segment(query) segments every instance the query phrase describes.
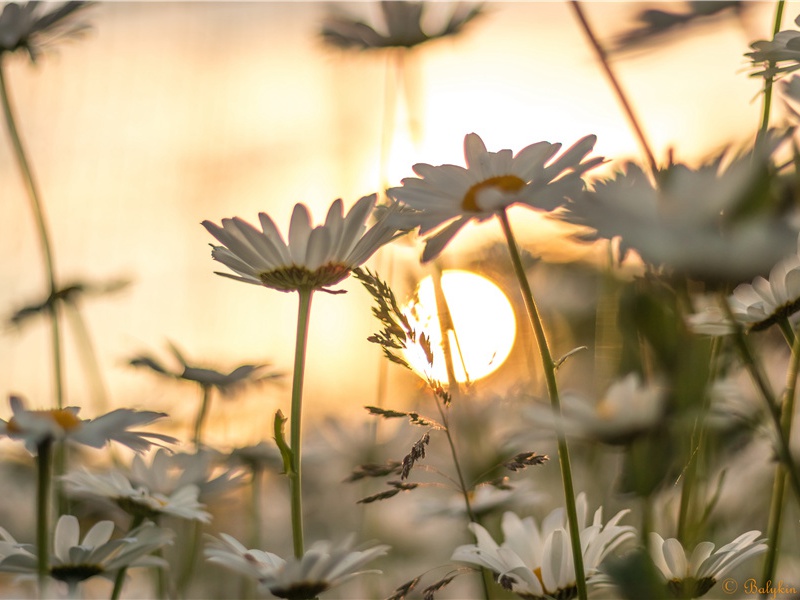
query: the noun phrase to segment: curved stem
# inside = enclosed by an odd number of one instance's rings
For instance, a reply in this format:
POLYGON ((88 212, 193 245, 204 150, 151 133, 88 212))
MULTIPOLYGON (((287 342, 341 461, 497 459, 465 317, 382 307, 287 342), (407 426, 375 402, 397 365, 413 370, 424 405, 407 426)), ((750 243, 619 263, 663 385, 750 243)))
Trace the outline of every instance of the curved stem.
POLYGON ((47 578, 49 574, 49 532, 50 502, 50 486, 51 480, 53 439, 48 437, 37 444, 37 499, 36 510, 37 514, 36 531, 37 563, 37 572, 39 584, 40 597, 46 597, 47 578))
POLYGON ((301 431, 302 397, 310 309, 313 290, 309 288, 298 289, 299 299, 296 342, 293 377, 290 431, 290 444, 292 452, 292 471, 289 475, 291 488, 291 517, 294 553, 296 558, 302 558, 304 551, 302 502, 301 483, 301 431))
MULTIPOLYGON (((772 94, 774 77, 773 75, 765 76, 764 99, 762 113, 762 118, 759 132, 759 136, 765 134, 769 126, 772 94)), ((776 10, 773 28, 773 38, 780 30, 785 4, 785 0, 778 0, 776 10)), ((769 67, 773 66, 775 62, 769 61, 769 67)))
POLYGON ((61 409, 64 403, 63 394, 63 375, 62 371, 60 330, 56 297, 58 289, 56 283, 54 260, 43 205, 40 199, 40 194, 23 146, 17 127, 8 91, 2 59, 0 59, 0 97, 2 101, 4 117, 17 161, 22 174, 39 234, 44 259, 46 275, 48 280, 50 297, 49 308, 51 320, 51 332, 53 352, 54 383, 56 404, 56 408, 61 409))
MULTIPOLYGON (((546 338, 543 326, 522 262, 521 257, 506 212, 503 210, 498 212, 498 217, 505 235, 515 273, 519 282, 526 308, 536 339, 540 353, 549 396, 552 408, 557 418, 561 417, 561 408, 555 372, 556 368, 546 338)), ((566 437, 561 427, 557 426, 558 453, 564 491, 578 595, 581 600, 587 600, 587 591, 582 552, 569 453, 566 437)))
POLYGON ((210 402, 211 386, 207 385, 201 385, 202 391, 202 398, 200 407, 195 421, 193 439, 193 443, 196 449, 200 448, 202 436, 202 429, 209 410, 210 402))
POLYGON ((574 12, 593 48, 612 87, 618 99, 647 159, 652 174, 655 180, 658 169, 654 155, 643 131, 628 99, 610 66, 607 54, 599 42, 587 20, 580 3, 576 0, 571 0, 570 5, 574 12))

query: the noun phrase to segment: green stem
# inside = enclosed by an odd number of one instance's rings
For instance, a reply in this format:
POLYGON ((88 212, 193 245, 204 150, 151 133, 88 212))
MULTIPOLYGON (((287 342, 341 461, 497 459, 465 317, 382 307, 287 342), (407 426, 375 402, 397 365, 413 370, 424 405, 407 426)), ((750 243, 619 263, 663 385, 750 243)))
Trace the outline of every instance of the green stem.
POLYGON ((36 509, 37 513, 36 532, 37 560, 37 569, 40 597, 46 597, 46 589, 49 572, 49 521, 51 508, 50 503, 50 486, 52 478, 52 458, 53 440, 49 437, 38 443, 37 448, 37 500, 36 509))
MULTIPOLYGON (((521 257, 506 212, 503 210, 498 212, 498 217, 505 235, 515 273, 517 277, 531 324, 534 331, 541 358, 549 396, 552 408, 557 418, 561 418, 561 407, 556 376, 556 368, 548 345, 543 326, 522 262, 521 257)), ((583 561, 582 551, 570 460, 566 437, 559 424, 556 429, 558 444, 558 453, 564 491, 578 595, 581 600, 587 600, 587 589, 583 561)))
MULTIPOLYGON (((779 553, 781 526, 787 475, 785 464, 779 464, 775 471, 767 534, 767 540, 768 548, 765 560, 762 581, 766 582, 772 580, 775 574, 779 553)), ((800 374, 800 335, 795 335, 789 324, 788 319, 784 318, 779 323, 782 329, 788 330, 792 334, 786 338, 791 339, 792 345, 791 359, 787 373, 787 380, 783 406, 781 412, 781 427, 784 436, 787 440, 791 439, 792 426, 798 374, 800 374)))
POLYGON ((304 551, 302 502, 301 483, 301 423, 303 382, 311 302, 313 290, 309 288, 298 288, 299 301, 296 342, 293 377, 290 432, 290 441, 292 461, 292 471, 289 475, 291 488, 291 517, 294 553, 296 558, 302 558, 304 551))
POLYGON ((610 66, 607 54, 595 35, 587 20, 580 3, 576 0, 571 0, 570 5, 574 12, 593 48, 625 114, 634 132, 647 159, 652 174, 654 179, 658 171, 656 160, 645 135, 627 97, 610 66))
MULTIPOLYGON (((769 126, 772 95, 774 76, 770 75, 765 77, 764 98, 761 124, 759 134, 761 135, 765 134, 769 126)), ((785 4, 785 0, 778 0, 776 10, 773 28, 773 38, 780 30, 785 4)), ((774 66, 774 61, 768 61, 769 68, 774 66)))
MULTIPOLYGON (((127 567, 123 567, 118 570, 114 580, 114 586, 109 600, 118 600, 120 596, 124 583, 127 571, 127 567)), ((135 515, 132 520, 129 531, 133 531, 143 523, 144 517, 140 515, 135 515)))
POLYGON ((51 334, 52 340, 55 396, 57 409, 63 408, 63 381, 60 333, 56 295, 58 290, 56 283, 54 260, 43 205, 40 199, 40 194, 31 168, 26 156, 20 135, 17 128, 9 94, 2 61, 0 57, 0 96, 2 100, 4 116, 16 158, 24 180, 31 206, 36 222, 42 248, 50 296, 49 309, 51 320, 51 334))
POLYGON ((210 404, 211 386, 207 385, 201 385, 202 391, 202 398, 201 405, 198 411, 194 427, 193 442, 196 449, 200 448, 202 436, 202 430, 206 417, 207 417, 210 404))
POLYGON ((733 325, 733 336, 734 342, 746 369, 747 369, 767 406, 768 412, 773 422, 777 438, 777 446, 776 451, 781 462, 787 470, 796 498, 800 504, 800 472, 794 462, 789 445, 789 441, 784 432, 781 415, 781 411, 756 359, 748 343, 741 326, 733 314, 726 297, 722 295, 721 306, 726 317, 733 325))

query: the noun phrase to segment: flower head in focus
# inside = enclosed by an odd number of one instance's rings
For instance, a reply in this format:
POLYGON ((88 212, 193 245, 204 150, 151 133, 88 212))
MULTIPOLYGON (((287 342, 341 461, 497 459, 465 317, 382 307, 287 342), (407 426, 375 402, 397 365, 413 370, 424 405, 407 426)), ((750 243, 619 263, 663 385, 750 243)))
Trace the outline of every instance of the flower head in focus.
MULTIPOLYGON (((751 46, 754 50, 744 55, 749 57, 757 69, 751 76, 773 77, 777 75, 791 72, 800 69, 800 31, 792 30, 784 30, 775 34, 772 40, 763 40, 754 42, 751 46)), ((800 15, 795 20, 796 24, 800 25, 800 15)))
POLYGON ((422 26, 423 17, 428 5, 424 2, 398 1, 381 1, 380 5, 385 27, 385 34, 367 23, 343 14, 331 14, 324 20, 321 32, 322 37, 325 42, 337 48, 367 50, 393 47, 412 48, 428 41, 457 34, 462 30, 465 25, 481 13, 483 7, 479 4, 456 3, 446 23, 438 31, 426 32, 422 26))
POLYGON ((338 283, 347 277, 354 268, 362 264, 376 251, 395 237, 396 229, 388 223, 389 213, 368 230, 366 224, 376 201, 376 195, 362 197, 344 217, 342 200, 336 200, 329 209, 325 224, 312 228, 309 210, 302 204, 295 205, 291 219, 287 244, 269 216, 264 213, 259 214, 261 231, 237 217, 222 220, 222 227, 205 220, 202 224, 224 246, 212 246, 212 257, 232 270, 236 274, 218 273, 223 276, 247 283, 264 286, 286 292, 302 289, 329 291, 328 287, 338 283))
POLYGON ((75 20, 75 13, 91 4, 87 2, 73 1, 58 3, 32 1, 22 4, 11 2, 5 5, 0 16, 0 55, 24 49, 34 63, 46 46, 59 38, 76 36, 89 28, 86 24, 75 20))
MULTIPOLYGON (((52 578, 71 584, 75 584, 95 576, 113 579, 122 568, 167 566, 165 559, 149 555, 154 551, 172 542, 172 532, 158 528, 155 524, 148 522, 131 531, 124 538, 111 539, 114 529, 113 521, 101 521, 95 524, 81 540, 78 519, 71 515, 62 515, 55 526, 53 552, 49 554, 50 563, 48 571, 52 578)), ((35 546, 17 543, 5 529, 0 528, 0 535, 3 544, 14 547, 15 551, 5 554, 0 562, 0 571, 33 575, 37 574, 37 552, 35 546)))
POLYGON ((490 153, 479 136, 471 132, 464 139, 464 149, 467 166, 417 164, 412 168, 419 177, 402 179, 402 186, 387 190, 387 194, 409 210, 396 211, 391 217, 393 224, 402 229, 420 228, 420 236, 437 231, 428 237, 422 260, 426 262, 437 257, 463 226, 472 220, 484 221, 514 204, 521 203, 535 209, 550 211, 562 205, 569 196, 576 194, 583 189, 582 173, 602 163, 602 158, 583 160, 593 147, 597 137, 590 135, 580 140, 553 161, 562 145, 545 142, 534 143, 513 155, 511 150, 506 149, 490 153))
POLYGON ((10 438, 22 440, 29 452, 36 453, 38 445, 45 442, 66 440, 96 448, 101 448, 111 441, 119 442, 137 452, 143 452, 153 445, 174 444, 177 440, 169 436, 153 433, 137 431, 128 431, 131 427, 148 424, 167 415, 159 412, 119 409, 112 411, 93 420, 83 420, 77 415, 80 409, 76 407, 48 410, 27 410, 22 399, 13 395, 9 399, 13 415, 8 421, 0 419, 0 434, 10 438))
POLYGON ((169 494, 152 491, 141 485, 134 485, 131 480, 119 470, 112 470, 105 473, 94 473, 82 468, 61 477, 70 492, 80 496, 96 497, 113 502, 129 514, 155 520, 161 515, 168 515, 190 520, 210 522, 211 516, 198 500, 200 488, 195 484, 189 484, 175 489, 169 494))
MULTIPOLYGON (((562 507, 548 514, 540 528, 531 517, 520 519, 514 512, 506 512, 501 520, 505 541, 499 546, 483 527, 474 523, 468 525, 477 538, 477 543, 457 547, 453 554, 452 560, 470 563, 491 570, 501 585, 523 598, 534 600, 557 599, 568 600, 577 597, 577 587, 571 551, 566 514, 562 507)), ((628 511, 620 511, 607 524, 602 525, 602 507, 598 508, 590 525, 586 525, 587 507, 585 494, 581 493, 576 500, 585 571, 588 583, 597 574, 600 562, 621 544, 635 536, 634 527, 617 525, 620 520, 628 511)))
POLYGON ((361 568, 376 558, 385 555, 389 548, 385 545, 371 546, 361 550, 353 550, 353 538, 348 539, 339 546, 327 541, 318 541, 311 546, 300 559, 292 558, 285 560, 272 553, 256 549, 248 549, 231 536, 221 533, 221 539, 211 538, 211 543, 206 546, 205 555, 208 561, 219 564, 258 581, 260 587, 269 591, 272 595, 290 600, 302 600, 313 598, 353 577, 367 572, 380 573, 379 571, 365 571, 361 568))
POLYGON ((741 535, 731 542, 714 551, 715 545, 710 542, 700 542, 689 555, 678 540, 674 538, 665 540, 656 533, 650 533, 650 554, 656 566, 666 579, 667 588, 675 598, 698 598, 705 594, 727 573, 744 561, 766 551, 767 547, 759 531, 750 531, 741 535))
POLYGON ((172 378, 196 383, 204 387, 212 387, 219 391, 222 396, 232 396, 248 385, 254 385, 275 380, 281 377, 280 373, 268 370, 268 364, 248 364, 242 365, 227 373, 212 369, 190 364, 174 344, 168 345, 179 365, 179 369, 171 369, 152 356, 144 354, 135 357, 129 360, 130 365, 136 367, 146 367, 157 373, 172 378))
POLYGON ((677 163, 659 172, 659 186, 655 186, 638 166, 631 164, 612 178, 594 184, 594 189, 571 199, 559 217, 571 223, 586 226, 594 230, 578 236, 585 240, 619 239, 620 261, 633 249, 649 266, 709 282, 742 281, 767 270, 794 248, 797 234, 787 223, 786 215, 776 213, 775 207, 781 205, 779 197, 786 183, 777 176, 771 155, 788 137, 774 133, 753 149, 731 158, 726 151, 695 169, 677 163))

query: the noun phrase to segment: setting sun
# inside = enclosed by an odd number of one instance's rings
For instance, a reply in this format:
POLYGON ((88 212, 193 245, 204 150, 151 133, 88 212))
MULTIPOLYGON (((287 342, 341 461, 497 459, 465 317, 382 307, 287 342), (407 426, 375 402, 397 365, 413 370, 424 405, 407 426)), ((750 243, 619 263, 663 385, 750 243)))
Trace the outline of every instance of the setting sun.
MULTIPOLYGON (((508 356, 514 344, 516 327, 513 310, 508 299, 499 287, 486 278, 471 272, 458 270, 445 270, 441 276, 442 290, 451 316, 453 328, 447 331, 455 378, 460 383, 485 377, 496 370, 508 356)), ((421 351, 407 351, 406 358, 416 371, 430 376, 436 380, 446 382, 448 379, 442 341, 442 331, 439 318, 441 311, 437 298, 433 278, 429 276, 421 281, 412 300, 405 306, 404 311, 410 318, 412 326, 418 331, 423 331, 429 336, 434 357, 432 371, 421 351)))

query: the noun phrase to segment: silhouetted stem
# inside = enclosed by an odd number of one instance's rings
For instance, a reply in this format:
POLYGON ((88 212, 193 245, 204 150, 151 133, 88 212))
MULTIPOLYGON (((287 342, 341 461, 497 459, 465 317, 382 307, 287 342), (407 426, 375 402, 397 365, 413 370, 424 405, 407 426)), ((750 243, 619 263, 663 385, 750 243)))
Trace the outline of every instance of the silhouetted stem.
POLYGON ((37 444, 37 498, 36 511, 37 515, 36 530, 37 564, 37 571, 40 597, 46 597, 47 579, 49 575, 49 538, 50 502, 50 485, 52 477, 52 459, 53 439, 48 437, 37 444))
MULTIPOLYGON (((555 371, 556 369, 546 338, 543 326, 522 262, 521 257, 505 210, 497 212, 505 236, 515 273, 517 277, 530 321, 535 334, 542 362, 550 402, 556 418, 561 419, 561 407, 555 371)), ((563 484, 577 588, 579 600, 587 600, 587 591, 582 552, 569 453, 566 437, 559 424, 556 428, 559 460, 563 484)))
MULTIPOLYGON (((121 567, 118 571, 114 581, 114 586, 109 600, 118 600, 120 596, 124 584, 127 571, 127 567, 121 567)), ((129 528, 129 532, 134 530, 142 524, 144 520, 144 517, 140 515, 133 516, 133 518, 129 528)))
MULTIPOLYGON (((774 75, 765 76, 764 99, 762 113, 762 119, 759 133, 762 135, 768 130, 770 117, 772 95, 774 75)), ((774 37, 780 30, 785 3, 785 0, 778 0, 772 33, 774 37)), ((769 60, 768 64, 770 67, 774 66, 774 62, 769 60)))
POLYGON ((206 417, 207 417, 210 403, 211 386, 207 385, 201 385, 202 391, 202 396, 201 405, 198 411, 194 427, 193 442, 197 450, 200 448, 202 437, 202 431, 206 417))
POLYGON ((16 158, 24 181, 39 234, 45 266, 45 270, 49 288, 50 300, 48 304, 51 320, 51 331, 53 354, 54 382, 56 406, 57 410, 63 408, 63 379, 61 353, 60 330, 56 297, 57 289, 53 255, 41 197, 22 143, 17 127, 8 91, 2 59, 0 56, 0 96, 2 100, 4 116, 16 158))

